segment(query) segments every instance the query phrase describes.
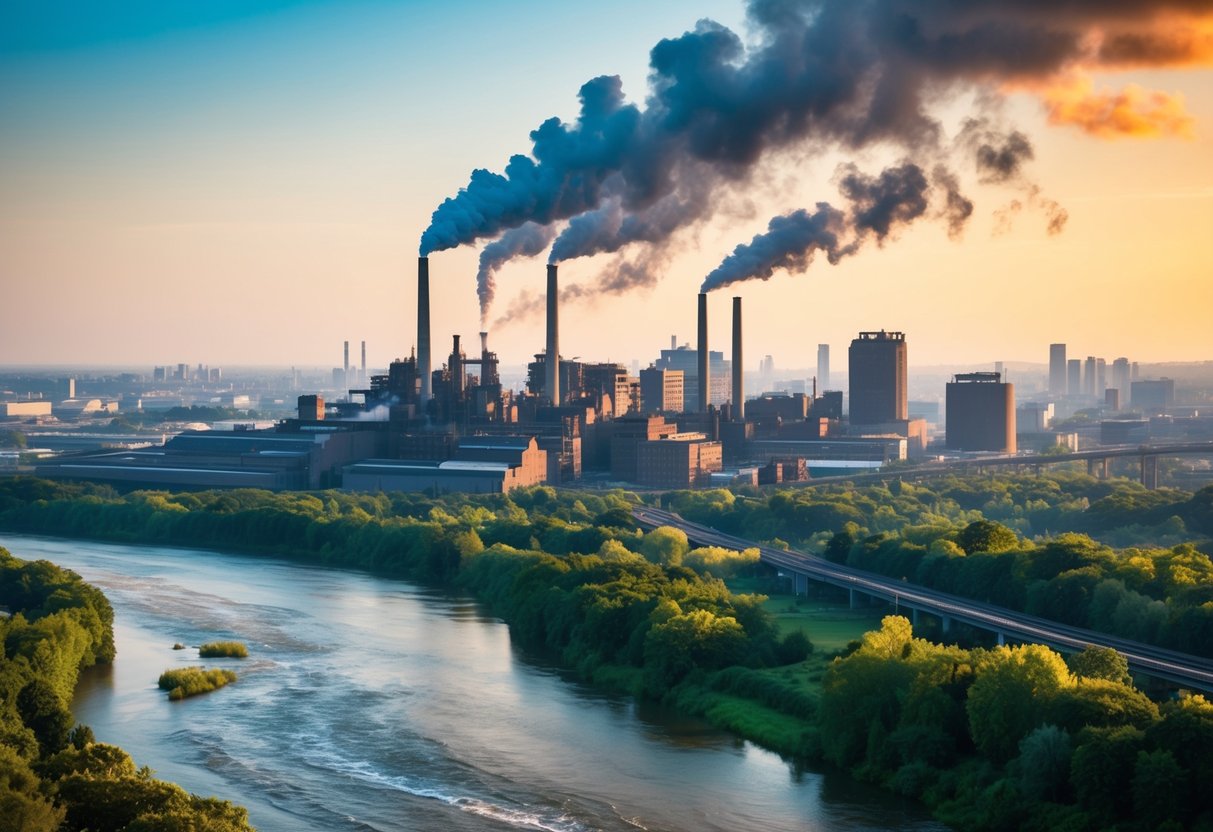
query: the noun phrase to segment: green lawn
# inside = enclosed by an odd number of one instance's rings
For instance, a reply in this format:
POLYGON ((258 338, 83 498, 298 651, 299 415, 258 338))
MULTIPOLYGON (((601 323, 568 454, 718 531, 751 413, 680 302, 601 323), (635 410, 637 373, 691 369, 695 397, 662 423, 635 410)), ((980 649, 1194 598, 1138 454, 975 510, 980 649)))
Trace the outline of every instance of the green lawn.
POLYGON ((770 597, 763 606, 775 619, 783 633, 800 629, 807 635, 818 653, 828 653, 845 647, 848 642, 860 639, 865 632, 879 629, 882 617, 891 613, 887 607, 875 606, 850 609, 847 602, 769 593, 769 583, 759 579, 735 579, 727 582, 733 592, 766 594, 770 597))

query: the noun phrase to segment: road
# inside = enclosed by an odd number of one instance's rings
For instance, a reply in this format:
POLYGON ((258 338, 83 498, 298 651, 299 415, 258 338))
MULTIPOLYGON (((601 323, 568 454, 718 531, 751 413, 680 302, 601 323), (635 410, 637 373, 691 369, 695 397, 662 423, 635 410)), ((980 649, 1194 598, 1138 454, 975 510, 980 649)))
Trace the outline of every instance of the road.
POLYGON ((650 507, 636 507, 631 514, 645 527, 669 526, 680 529, 695 543, 739 550, 758 548, 762 562, 785 571, 891 601, 903 606, 992 631, 1012 640, 1044 644, 1063 651, 1078 651, 1090 645, 1114 648, 1127 658, 1131 670, 1160 678, 1182 686, 1213 692, 1213 661, 1085 629, 1062 624, 994 605, 979 602, 831 562, 817 556, 797 551, 772 548, 689 521, 674 513, 650 507))

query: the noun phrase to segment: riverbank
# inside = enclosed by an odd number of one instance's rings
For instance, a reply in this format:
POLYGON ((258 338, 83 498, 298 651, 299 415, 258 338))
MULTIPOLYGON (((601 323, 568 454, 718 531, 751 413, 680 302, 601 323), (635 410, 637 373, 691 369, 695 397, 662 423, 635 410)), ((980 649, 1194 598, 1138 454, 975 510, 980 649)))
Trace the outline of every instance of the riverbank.
POLYGON ((790 765, 772 753, 658 703, 622 696, 588 683, 511 640, 507 627, 467 596, 423 588, 415 583, 270 558, 144 545, 87 544, 50 538, 8 539, 32 557, 58 558, 104 589, 115 605, 120 656, 111 673, 87 678, 75 707, 104 736, 191 790, 237 797, 261 832, 362 832, 370 828, 483 832, 510 826, 574 832, 628 832, 639 825, 668 832, 769 832, 810 827, 827 832, 940 830, 917 805, 856 782, 835 769, 790 765), (196 645, 213 639, 241 639, 251 650, 236 685, 200 698, 172 704, 154 686, 155 674, 171 663, 196 664, 196 656, 171 651, 173 640, 196 645))

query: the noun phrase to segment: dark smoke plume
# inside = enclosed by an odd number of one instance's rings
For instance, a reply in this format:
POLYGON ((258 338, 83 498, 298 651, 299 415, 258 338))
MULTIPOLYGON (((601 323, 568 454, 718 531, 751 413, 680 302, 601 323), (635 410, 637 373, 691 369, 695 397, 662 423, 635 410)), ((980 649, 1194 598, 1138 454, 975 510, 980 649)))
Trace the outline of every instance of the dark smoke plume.
MULTIPOLYGON (((807 269, 818 252, 823 253, 831 264, 856 253, 871 239, 881 246, 886 240, 928 213, 933 189, 924 172, 915 164, 906 162, 874 176, 863 175, 853 164, 841 165, 838 174, 840 192, 850 205, 845 212, 824 203, 818 203, 816 212, 810 214, 802 209, 771 220, 766 233, 755 236, 748 244, 740 245, 703 281, 700 291, 709 291, 749 279, 769 279, 777 269, 799 274, 807 269)), ((955 198, 948 185, 950 177, 944 170, 935 180, 943 182, 945 206, 938 214, 947 218, 950 224, 963 221, 956 206, 946 204, 955 198)))
POLYGON ((506 232, 498 239, 485 246, 480 255, 477 279, 477 290, 480 302, 482 329, 487 322, 488 313, 495 295, 495 274, 504 263, 517 256, 535 256, 543 252, 551 242, 555 234, 555 229, 550 226, 544 226, 528 221, 521 226, 506 232))
MULTIPOLYGON (((907 156, 925 171, 940 163, 957 170, 945 132, 933 111, 959 94, 972 92, 996 102, 1011 91, 1037 95, 1053 123, 1075 127, 1095 136, 1182 134, 1191 127, 1178 100, 1161 93, 1128 89, 1120 93, 1094 90, 1089 76, 1099 70, 1213 64, 1208 28, 1213 16, 1208 0, 800 0, 748 0, 752 47, 726 27, 704 20, 682 36, 661 40, 650 52, 650 88, 642 106, 626 102, 618 77, 599 76, 580 87, 581 113, 571 125, 550 118, 532 132, 529 153, 512 156, 501 173, 476 169, 465 187, 437 207, 420 243, 422 255, 496 237, 529 221, 545 227, 566 220, 587 236, 571 252, 616 251, 633 242, 661 248, 677 230, 707 218, 713 206, 687 195, 691 183, 714 195, 721 187, 746 185, 759 162, 784 148, 812 151, 886 149, 907 156)), ((1012 130, 974 147, 979 179, 1009 183, 1031 157, 1031 145, 1012 130)), ((957 187, 949 188, 943 211, 953 229, 972 209, 957 187)), ((1061 207, 1040 202, 1055 230, 1065 223, 1061 207)), ((873 204, 871 221, 874 234, 881 209, 873 204)))

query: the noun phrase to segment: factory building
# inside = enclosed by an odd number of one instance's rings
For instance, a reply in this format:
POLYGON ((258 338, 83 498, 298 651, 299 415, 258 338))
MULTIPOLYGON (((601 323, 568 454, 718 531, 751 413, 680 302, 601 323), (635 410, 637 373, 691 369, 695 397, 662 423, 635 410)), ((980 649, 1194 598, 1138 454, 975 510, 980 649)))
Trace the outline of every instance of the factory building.
POLYGON ((711 473, 721 471, 724 465, 721 442, 709 440, 703 433, 676 433, 659 439, 642 442, 639 447, 636 482, 642 486, 665 488, 688 488, 706 482, 711 473))
POLYGON ((475 436, 461 439, 453 458, 445 460, 423 459, 368 459, 345 467, 343 477, 344 489, 356 491, 428 491, 434 493, 506 493, 515 488, 541 484, 546 481, 547 463, 546 452, 540 449, 534 437, 491 437, 475 436))
POLYGON ((131 488, 155 487, 184 489, 249 487, 276 490, 312 490, 339 485, 341 468, 354 460, 382 455, 387 446, 387 431, 336 425, 323 432, 282 433, 278 431, 185 431, 161 446, 131 451, 115 451, 57 457, 38 464, 35 474, 45 478, 98 481, 131 488))
POLYGON ((1016 453, 1016 419, 1014 385, 1002 382, 1000 373, 980 372, 956 375, 946 386, 946 447, 952 450, 967 451, 988 451, 1006 453, 1016 453))
POLYGON ((908 420, 907 367, 907 348, 904 333, 881 331, 875 332, 862 332, 851 342, 849 354, 850 424, 855 425, 876 425, 908 420))

